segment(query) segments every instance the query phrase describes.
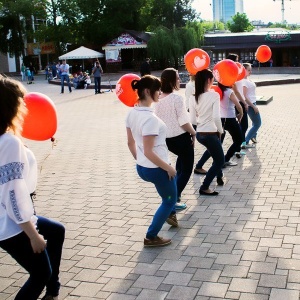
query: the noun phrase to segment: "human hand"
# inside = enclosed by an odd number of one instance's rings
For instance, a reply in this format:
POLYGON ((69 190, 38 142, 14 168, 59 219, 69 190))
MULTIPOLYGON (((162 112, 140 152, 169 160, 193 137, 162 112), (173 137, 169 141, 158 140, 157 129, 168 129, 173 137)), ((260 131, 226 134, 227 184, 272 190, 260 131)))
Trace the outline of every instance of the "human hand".
POLYGON ((249 105, 247 103, 244 105, 245 111, 248 111, 249 105))
POLYGON ((192 144, 194 148, 195 146, 196 135, 192 135, 191 137, 192 139, 192 144))
POLYGON ((240 123, 243 116, 243 114, 241 113, 237 115, 238 122, 240 123))
POLYGON ((170 164, 169 167, 167 171, 169 178, 169 180, 173 180, 171 179, 175 178, 176 174, 176 171, 170 164))
POLYGON ((258 114, 259 113, 259 109, 255 106, 253 107, 255 114, 258 114))
POLYGON ((46 249, 47 245, 47 244, 43 236, 39 234, 36 235, 30 239, 30 242, 34 253, 40 253, 44 251, 46 249))

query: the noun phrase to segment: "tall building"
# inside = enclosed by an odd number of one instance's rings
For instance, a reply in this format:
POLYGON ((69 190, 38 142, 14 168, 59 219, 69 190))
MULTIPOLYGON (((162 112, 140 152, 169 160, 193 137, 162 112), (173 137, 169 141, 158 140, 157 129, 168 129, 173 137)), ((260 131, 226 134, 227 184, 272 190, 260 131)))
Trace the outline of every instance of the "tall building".
POLYGON ((243 0, 213 0, 213 17, 214 21, 221 21, 225 23, 226 22, 230 20, 232 16, 233 16, 237 13, 244 13, 243 0))

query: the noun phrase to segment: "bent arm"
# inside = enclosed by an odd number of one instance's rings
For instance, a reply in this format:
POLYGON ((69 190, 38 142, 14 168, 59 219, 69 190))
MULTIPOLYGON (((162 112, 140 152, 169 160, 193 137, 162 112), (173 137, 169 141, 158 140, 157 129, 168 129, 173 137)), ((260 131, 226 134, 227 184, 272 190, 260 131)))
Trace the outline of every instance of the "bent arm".
POLYGON ((137 159, 136 146, 135 141, 134 139, 130 128, 126 128, 127 132, 127 141, 128 147, 131 153, 135 160, 137 159))

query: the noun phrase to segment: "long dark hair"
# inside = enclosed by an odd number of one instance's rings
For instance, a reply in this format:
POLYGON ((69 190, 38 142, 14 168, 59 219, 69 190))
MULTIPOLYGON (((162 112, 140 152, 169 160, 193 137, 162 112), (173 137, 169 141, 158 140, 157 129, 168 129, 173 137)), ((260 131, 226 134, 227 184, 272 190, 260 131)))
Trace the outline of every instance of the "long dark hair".
POLYGON ((218 86, 221 90, 224 96, 224 91, 228 89, 228 88, 232 88, 228 86, 226 86, 218 82, 218 86))
POLYGON ((238 61, 239 56, 237 54, 233 53, 229 53, 229 56, 228 54, 227 59, 229 59, 235 62, 238 61))
POLYGON ((22 129, 22 123, 24 115, 28 112, 24 104, 23 103, 23 99, 26 93, 25 89, 20 82, 10 78, 4 77, 0 75, 0 136, 6 132, 8 128, 11 128, 15 133, 19 135, 22 129))
POLYGON ((163 93, 172 93, 174 89, 176 90, 180 89, 177 86, 177 70, 173 68, 167 68, 162 72, 161 77, 161 82, 162 86, 161 89, 163 93))
POLYGON ((149 89, 151 97, 154 98, 154 95, 156 91, 160 90, 161 86, 161 84, 160 80, 156 77, 152 75, 145 75, 139 80, 134 80, 131 82, 131 86, 133 90, 137 90, 139 100, 145 100, 145 89, 149 89))
POLYGON ((213 78, 213 74, 211 70, 209 69, 205 69, 201 71, 199 71, 197 72, 195 78, 195 99, 197 104, 199 96, 205 92, 205 88, 207 84, 208 80, 213 78))

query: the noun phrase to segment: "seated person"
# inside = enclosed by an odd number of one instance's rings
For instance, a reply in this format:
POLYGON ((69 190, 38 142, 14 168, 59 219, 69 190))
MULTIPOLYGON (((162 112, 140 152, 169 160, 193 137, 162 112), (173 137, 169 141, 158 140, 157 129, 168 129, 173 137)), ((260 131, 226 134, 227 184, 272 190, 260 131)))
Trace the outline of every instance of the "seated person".
POLYGON ((91 83, 91 79, 89 75, 87 73, 86 81, 85 79, 84 89, 88 89, 87 88, 91 83))
POLYGON ((86 80, 87 80, 87 76, 88 76, 86 72, 82 73, 81 71, 78 77, 79 81, 77 87, 77 89, 81 89, 85 88, 86 80))
POLYGON ((79 78, 76 72, 73 76, 73 80, 72 81, 74 88, 75 89, 77 89, 79 81, 79 78))

